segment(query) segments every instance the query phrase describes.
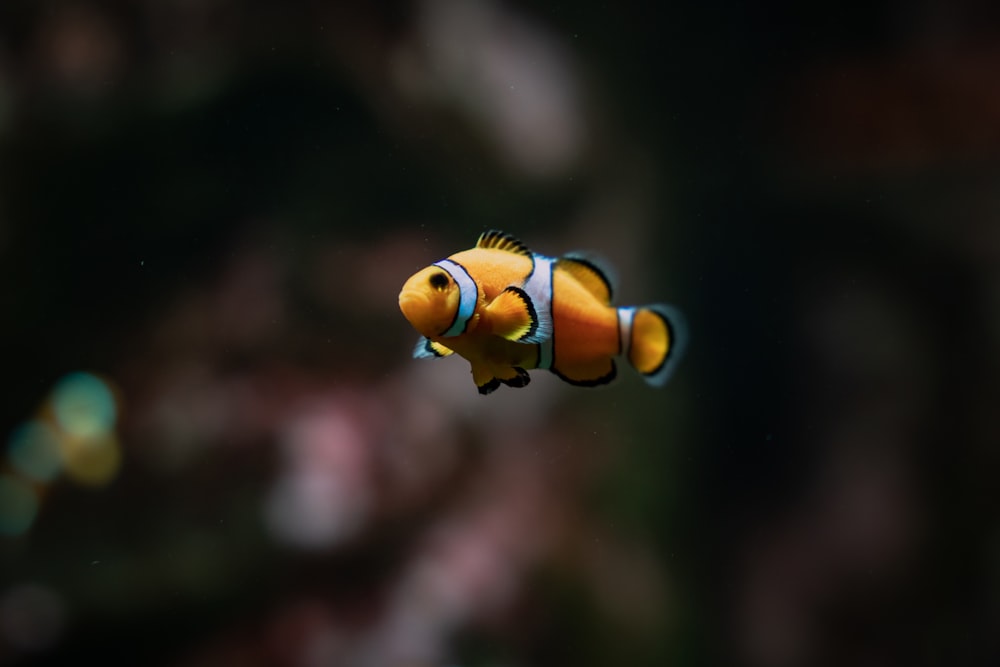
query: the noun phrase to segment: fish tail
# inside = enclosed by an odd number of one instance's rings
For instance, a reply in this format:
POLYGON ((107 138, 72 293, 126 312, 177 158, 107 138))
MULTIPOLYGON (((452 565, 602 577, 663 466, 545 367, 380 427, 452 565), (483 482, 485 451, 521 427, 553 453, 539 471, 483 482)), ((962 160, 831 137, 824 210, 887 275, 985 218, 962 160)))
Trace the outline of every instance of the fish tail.
POLYGON ((638 307, 625 307, 617 309, 623 352, 631 365, 641 374, 648 384, 659 387, 664 385, 670 378, 683 354, 687 344, 687 329, 684 316, 675 308, 664 303, 638 307))

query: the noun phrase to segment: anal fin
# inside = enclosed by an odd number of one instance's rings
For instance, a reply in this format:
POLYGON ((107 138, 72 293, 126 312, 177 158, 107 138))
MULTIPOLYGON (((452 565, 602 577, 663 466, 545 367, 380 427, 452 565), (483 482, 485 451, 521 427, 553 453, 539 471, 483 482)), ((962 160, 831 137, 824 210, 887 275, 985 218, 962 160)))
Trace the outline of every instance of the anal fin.
POLYGON ((550 370, 563 380, 571 384, 582 386, 597 386, 609 384, 617 378, 617 368, 613 359, 605 358, 584 364, 576 364, 569 366, 563 366, 557 362, 550 370))

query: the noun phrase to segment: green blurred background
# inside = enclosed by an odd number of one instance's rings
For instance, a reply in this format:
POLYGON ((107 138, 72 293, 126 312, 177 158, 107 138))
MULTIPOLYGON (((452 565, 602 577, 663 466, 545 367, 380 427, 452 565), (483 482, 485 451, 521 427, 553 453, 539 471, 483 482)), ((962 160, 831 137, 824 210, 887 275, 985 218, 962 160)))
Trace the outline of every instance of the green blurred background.
POLYGON ((0 6, 0 294, 4 390, 0 410, 0 663, 19 665, 479 666, 626 665, 991 665, 1000 660, 1000 531, 997 488, 1000 328, 1000 11, 977 0, 805 5, 790 2, 550 3, 432 0, 372 3, 236 0, 4 1, 0 6), (479 397, 462 360, 412 361, 415 335, 395 305, 400 284, 420 267, 468 246, 488 227, 508 231, 545 255, 590 248, 609 259, 620 275, 619 303, 671 302, 688 314, 690 352, 667 388, 653 391, 631 374, 605 390, 579 390, 537 371, 530 386, 479 397))

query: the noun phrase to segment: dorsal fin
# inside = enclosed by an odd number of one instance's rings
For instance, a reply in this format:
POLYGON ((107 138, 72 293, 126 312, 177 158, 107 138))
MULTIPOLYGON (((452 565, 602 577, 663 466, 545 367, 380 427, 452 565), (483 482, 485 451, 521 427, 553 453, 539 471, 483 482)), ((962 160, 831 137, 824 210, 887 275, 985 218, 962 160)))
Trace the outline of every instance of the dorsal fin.
POLYGON ((556 267, 565 271, 571 275, 603 304, 610 305, 614 291, 614 284, 610 270, 602 266, 603 262, 593 256, 582 253, 570 253, 559 258, 556 263, 556 267))
POLYGON ((497 249, 531 257, 533 253, 519 240, 510 234, 497 230, 490 230, 481 234, 476 244, 476 248, 493 249, 497 249))

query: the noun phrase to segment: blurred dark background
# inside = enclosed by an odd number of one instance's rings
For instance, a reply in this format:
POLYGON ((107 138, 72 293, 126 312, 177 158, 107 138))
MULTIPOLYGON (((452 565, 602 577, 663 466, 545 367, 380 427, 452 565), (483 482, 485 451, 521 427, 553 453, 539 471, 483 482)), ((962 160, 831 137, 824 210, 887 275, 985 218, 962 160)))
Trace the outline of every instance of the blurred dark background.
POLYGON ((375 3, 158 0, 97 2, 5 0, 0 6, 0 304, 3 314, 3 458, 0 476, 0 664, 387 666, 672 665, 995 665, 1000 658, 1000 531, 997 489, 1000 387, 1000 11, 989 1, 876 2, 865 5, 677 1, 663 5, 432 0, 375 3), (417 363, 409 357, 416 336, 395 305, 401 282, 422 266, 466 247, 491 226, 506 230, 546 255, 591 248, 611 260, 621 277, 620 303, 672 302, 690 319, 690 351, 668 388, 653 391, 632 375, 605 390, 578 390, 537 371, 529 388, 478 396, 461 359, 417 363))

